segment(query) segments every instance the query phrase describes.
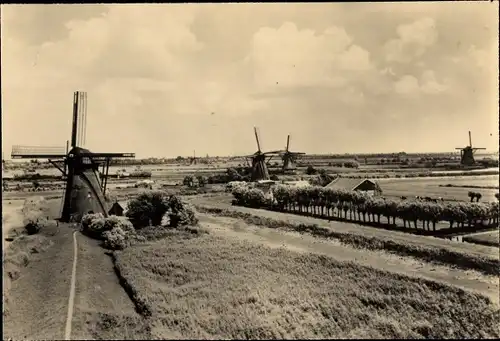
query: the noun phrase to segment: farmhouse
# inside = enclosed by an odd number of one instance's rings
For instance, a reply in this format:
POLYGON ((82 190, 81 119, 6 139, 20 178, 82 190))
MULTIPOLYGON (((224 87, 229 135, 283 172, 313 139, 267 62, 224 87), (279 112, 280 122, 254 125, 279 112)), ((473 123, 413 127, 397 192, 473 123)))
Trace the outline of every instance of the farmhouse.
POLYGON ((341 177, 334 180, 325 187, 330 188, 342 189, 346 190, 355 191, 363 191, 369 194, 374 195, 379 195, 382 191, 378 183, 369 179, 357 179, 343 178, 341 177))

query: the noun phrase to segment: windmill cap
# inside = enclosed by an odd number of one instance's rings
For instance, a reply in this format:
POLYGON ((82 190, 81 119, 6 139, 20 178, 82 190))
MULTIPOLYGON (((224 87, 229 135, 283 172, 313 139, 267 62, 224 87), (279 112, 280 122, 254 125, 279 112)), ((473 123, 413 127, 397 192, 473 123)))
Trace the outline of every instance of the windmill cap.
POLYGON ((87 154, 91 152, 87 149, 86 149, 79 147, 75 147, 71 149, 69 153, 74 155, 78 155, 87 154))

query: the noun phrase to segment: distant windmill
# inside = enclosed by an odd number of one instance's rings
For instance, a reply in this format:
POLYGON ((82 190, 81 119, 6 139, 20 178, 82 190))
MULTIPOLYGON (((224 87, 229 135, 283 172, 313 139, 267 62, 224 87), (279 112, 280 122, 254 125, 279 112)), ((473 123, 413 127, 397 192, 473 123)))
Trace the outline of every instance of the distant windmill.
POLYGON ((190 165, 194 165, 192 164, 196 165, 197 161, 196 163, 196 158, 195 149, 193 152, 193 156, 194 157, 190 158, 190 165))
POLYGON ((469 130, 469 146, 467 146, 463 148, 454 148, 461 151, 461 162, 460 160, 461 165, 467 166, 471 166, 475 164, 474 154, 476 150, 484 150, 487 148, 479 148, 475 147, 474 149, 472 146, 471 133, 469 130))
POLYGON ((278 156, 280 151, 262 152, 260 143, 259 134, 256 127, 254 127, 254 131, 258 149, 254 154, 245 156, 248 164, 248 159, 251 159, 252 163, 251 164, 251 181, 265 180, 269 180, 270 178, 266 163, 266 158, 268 158, 268 163, 273 156, 278 156))
POLYGON ((295 169, 295 163, 299 155, 305 155, 305 153, 303 152, 292 152, 289 150, 290 142, 290 135, 288 135, 287 138, 287 143, 285 151, 284 152, 283 151, 281 156, 283 161, 283 165, 282 168, 283 172, 289 171, 295 169))
POLYGON ((64 222, 79 221, 83 215, 90 212, 101 213, 107 217, 108 211, 105 195, 110 159, 115 158, 135 158, 135 153, 93 153, 81 147, 85 142, 86 138, 87 94, 83 92, 75 92, 73 103, 73 117, 71 137, 71 150, 69 150, 68 141, 66 147, 40 147, 12 146, 12 159, 46 159, 62 173, 66 180, 66 186, 63 201, 62 211, 60 220, 64 222), (101 163, 103 167, 103 175, 100 180, 98 169, 101 163))

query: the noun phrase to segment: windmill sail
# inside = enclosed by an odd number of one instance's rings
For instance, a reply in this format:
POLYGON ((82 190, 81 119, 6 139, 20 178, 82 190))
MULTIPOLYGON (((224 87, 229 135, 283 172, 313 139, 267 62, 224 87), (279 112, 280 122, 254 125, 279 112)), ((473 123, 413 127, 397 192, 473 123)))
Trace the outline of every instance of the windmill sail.
POLYGON ((53 159, 64 158, 66 155, 65 147, 60 147, 56 146, 52 147, 40 146, 25 146, 15 145, 12 147, 12 151, 11 155, 12 159, 53 159))

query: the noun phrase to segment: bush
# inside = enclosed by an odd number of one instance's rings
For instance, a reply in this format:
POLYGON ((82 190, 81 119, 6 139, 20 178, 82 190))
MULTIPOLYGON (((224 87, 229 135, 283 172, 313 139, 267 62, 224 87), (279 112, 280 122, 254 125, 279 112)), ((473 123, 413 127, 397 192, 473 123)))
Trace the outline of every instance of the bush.
POLYGON ((306 170, 306 174, 308 175, 312 175, 316 174, 317 171, 316 170, 312 165, 309 165, 306 170))
POLYGON ((149 191, 141 194, 136 198, 131 200, 128 204, 126 216, 129 218, 135 228, 139 229, 149 226, 162 226, 162 222, 164 218, 168 218, 169 222, 169 226, 175 227, 179 226, 194 225, 198 222, 194 208, 190 205, 185 203, 176 196, 163 191, 149 191))
POLYGON ((47 226, 48 222, 48 220, 46 216, 41 215, 37 212, 32 211, 27 213, 23 219, 23 222, 26 232, 30 235, 38 233, 43 227, 47 226))
POLYGON ((183 185, 190 187, 194 186, 193 185, 194 179, 192 175, 188 175, 184 177, 183 181, 183 185))
POLYGON ((208 181, 207 177, 202 175, 199 175, 197 176, 198 184, 200 187, 204 187, 207 183, 208 181))
POLYGON ((166 191, 146 191, 142 193, 134 199, 130 200, 127 206, 127 210, 126 215, 130 220, 135 228, 141 228, 152 225, 155 226, 160 225, 163 217, 169 208, 169 198, 170 196, 166 191))
POLYGON ((169 209, 168 213, 169 221, 169 226, 173 227, 184 226, 196 225, 198 222, 195 209, 192 205, 185 203, 176 196, 171 196, 169 200, 169 209))
POLYGON ((92 238, 98 239, 102 239, 102 235, 105 231, 105 221, 104 223, 105 218, 103 214, 99 213, 93 214, 86 214, 82 217, 80 230, 84 234, 92 238))
POLYGON ((135 230, 131 222, 127 218, 123 217, 111 216, 105 220, 105 226, 111 228, 103 233, 102 236, 104 240, 104 247, 113 250, 122 250, 131 244, 134 239, 135 241, 135 230))
POLYGON ((46 201, 43 197, 33 197, 25 200, 23 207, 21 211, 23 216, 23 224, 28 234, 35 234, 39 232, 44 226, 47 226, 49 213, 49 209, 48 205, 46 201))
POLYGON ((131 222, 126 217, 112 216, 105 218, 102 214, 99 213, 95 214, 87 214, 82 218, 81 227, 81 232, 86 235, 94 239, 103 240, 103 246, 112 250, 121 250, 130 245, 135 238, 136 235, 135 230, 131 222))

